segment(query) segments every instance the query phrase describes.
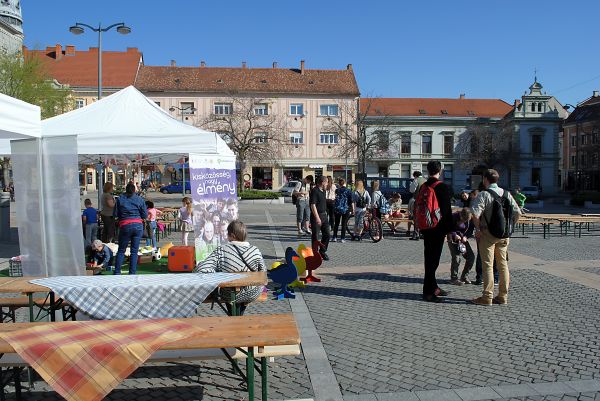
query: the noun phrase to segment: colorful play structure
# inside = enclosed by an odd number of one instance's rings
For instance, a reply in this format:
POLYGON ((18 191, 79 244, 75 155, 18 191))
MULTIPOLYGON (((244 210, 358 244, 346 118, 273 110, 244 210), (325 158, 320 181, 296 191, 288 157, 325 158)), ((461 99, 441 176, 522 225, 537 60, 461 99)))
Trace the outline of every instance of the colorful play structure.
POLYGON ((314 276, 313 271, 320 267, 323 260, 319 252, 319 247, 324 245, 318 241, 314 241, 311 248, 305 247, 307 246, 301 243, 296 251, 291 247, 287 248, 285 254, 285 261, 278 261, 273 263, 268 273, 269 278, 279 286, 274 292, 275 299, 295 298, 293 287, 300 288, 304 288, 306 283, 315 282, 319 282, 322 280, 314 276))

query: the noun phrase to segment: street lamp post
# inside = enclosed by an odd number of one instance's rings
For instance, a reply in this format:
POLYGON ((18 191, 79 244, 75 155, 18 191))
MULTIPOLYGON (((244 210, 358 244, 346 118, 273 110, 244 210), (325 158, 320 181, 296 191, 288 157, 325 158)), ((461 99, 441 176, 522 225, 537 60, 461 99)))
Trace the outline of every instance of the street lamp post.
MULTIPOLYGON (((348 169, 347 171, 348 165, 348 150, 346 145, 345 150, 345 174, 345 180, 347 184, 348 182, 348 169)), ((346 121, 345 126, 345 134, 346 142, 348 139, 348 131, 349 125, 346 121)))
MULTIPOLYGON (((175 106, 170 106, 169 111, 173 112, 178 109, 181 113, 181 120, 183 124, 184 122, 184 111, 188 111, 189 109, 190 114, 196 111, 196 107, 190 106, 182 108, 175 106)), ((185 154, 183 158, 182 171, 182 193, 185 197, 186 194, 185 183, 185 154)))
MULTIPOLYGON (((104 28, 99 23, 97 28, 94 27, 87 24, 77 22, 77 23, 69 28, 70 32, 76 35, 84 34, 86 28, 98 33, 98 79, 97 96, 99 101, 102 96, 102 33, 114 28, 121 34, 125 35, 131 33, 131 28, 122 23, 116 23, 104 28)), ((101 200, 103 188, 103 169, 98 171, 99 176, 98 199, 98 207, 101 207, 101 200)))

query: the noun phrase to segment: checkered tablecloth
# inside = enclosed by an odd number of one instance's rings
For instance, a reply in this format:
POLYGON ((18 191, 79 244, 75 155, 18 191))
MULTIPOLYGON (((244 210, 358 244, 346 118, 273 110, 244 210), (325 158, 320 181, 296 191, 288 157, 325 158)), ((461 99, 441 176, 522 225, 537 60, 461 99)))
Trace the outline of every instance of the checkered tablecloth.
POLYGON ((127 275, 101 276, 66 276, 34 279, 30 282, 50 288, 54 293, 94 319, 109 320, 144 319, 172 317, 189 317, 194 315, 195 310, 220 283, 234 280, 240 278, 241 274, 225 273, 197 274, 185 274, 127 275))
POLYGON ((68 322, 56 324, 47 324, 0 334, 26 362, 30 364, 55 391, 69 401, 99 401, 142 364, 162 345, 194 336, 200 336, 207 331, 177 319, 159 319, 157 320, 99 321, 68 322))

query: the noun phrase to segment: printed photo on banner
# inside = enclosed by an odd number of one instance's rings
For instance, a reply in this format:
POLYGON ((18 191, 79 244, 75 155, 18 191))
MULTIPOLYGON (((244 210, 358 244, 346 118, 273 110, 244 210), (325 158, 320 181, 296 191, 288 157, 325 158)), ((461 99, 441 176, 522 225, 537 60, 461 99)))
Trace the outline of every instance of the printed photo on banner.
POLYGON ((193 205, 193 220, 195 240, 196 261, 204 260, 218 246, 227 242, 227 227, 230 222, 238 218, 237 182, 234 157, 225 157, 217 155, 198 155, 190 154, 190 176, 193 205))

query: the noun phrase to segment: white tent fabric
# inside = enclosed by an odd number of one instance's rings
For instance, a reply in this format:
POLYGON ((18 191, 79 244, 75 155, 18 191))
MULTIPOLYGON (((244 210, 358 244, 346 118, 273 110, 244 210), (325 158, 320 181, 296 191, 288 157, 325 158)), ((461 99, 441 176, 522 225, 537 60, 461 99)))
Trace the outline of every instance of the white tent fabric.
POLYGON ((40 109, 39 107, 0 93, 0 139, 5 148, 8 149, 7 155, 10 153, 10 146, 9 139, 39 138, 41 136, 40 117, 40 109))
POLYGON ((118 92, 82 108, 42 121, 42 136, 77 135, 79 154, 153 154, 157 153, 182 154, 194 153, 232 155, 234 154, 218 134, 193 127, 175 119, 131 85, 118 92))

